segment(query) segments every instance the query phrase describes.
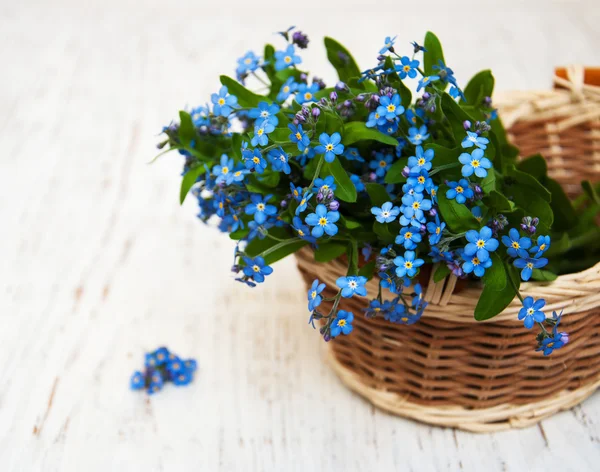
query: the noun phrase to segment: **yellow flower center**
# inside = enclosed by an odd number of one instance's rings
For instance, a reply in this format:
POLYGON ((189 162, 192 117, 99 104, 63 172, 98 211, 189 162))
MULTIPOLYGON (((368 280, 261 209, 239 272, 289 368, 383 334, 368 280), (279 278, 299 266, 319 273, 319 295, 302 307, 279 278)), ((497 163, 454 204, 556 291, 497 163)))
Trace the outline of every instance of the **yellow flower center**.
POLYGON ((297 230, 297 231, 300 237, 301 235, 301 237, 304 236, 304 232, 300 229, 297 230))
POLYGON ((253 268, 252 268, 254 272, 258 272, 260 271, 260 267, 258 265, 254 265, 253 268))
POLYGON ((484 248, 485 246, 485 241, 481 239, 479 240, 478 240, 476 244, 478 248, 484 248))
POLYGON ((387 166, 387 162, 383 160, 382 159, 379 163, 380 168, 381 167, 385 167, 387 166))
POLYGON ((317 293, 314 289, 311 293, 311 298, 314 299, 316 298, 317 294, 317 293))
POLYGON ((527 268, 531 269, 535 268, 533 266, 533 263, 530 262, 529 261, 526 265, 527 268))
POLYGON ((258 136, 262 136, 264 134, 264 130, 261 128, 259 128, 257 132, 258 136))
POLYGON ((283 91, 285 92, 283 93, 288 93, 290 89, 289 86, 284 86, 283 91))
POLYGON ((439 234, 441 230, 441 229, 440 227, 436 227, 436 231, 435 229, 436 234, 439 234))
POLYGON ((410 232, 406 232, 405 235, 405 239, 407 239, 407 240, 412 238, 412 233, 410 232))
POLYGON ((292 57, 290 56, 285 56, 284 58, 284 62, 288 64, 292 62, 292 57))
POLYGON ((260 160, 256 155, 254 158, 253 156, 253 161, 255 164, 259 164, 260 160))
POLYGON ((302 136, 300 132, 297 132, 295 135, 295 136, 297 140, 301 140, 302 138, 302 136))
POLYGON ((472 260, 472 264, 476 266, 480 264, 480 260, 476 257, 475 256, 472 260))
POLYGON ((412 204, 413 209, 415 209, 416 210, 420 208, 420 203, 416 201, 412 204))
POLYGON ((520 247, 519 243, 517 241, 513 241, 512 243, 512 247, 515 249, 519 249, 520 247))
POLYGON ((535 311, 532 307, 528 309, 527 312, 528 315, 533 315, 535 311))
POLYGON ((328 221, 327 218, 323 217, 322 216, 319 220, 318 224, 321 226, 323 226, 327 225, 328 221))
POLYGON ((423 79, 423 83, 425 83, 429 81, 429 77, 424 77, 423 79))
POLYGON ((419 160, 418 158, 418 164, 419 166, 423 166, 425 163, 426 162, 424 158, 420 158, 419 160))
POLYGON ((331 143, 326 145, 326 150, 328 151, 332 151, 334 147, 331 143))
POLYGON ((407 317, 403 317, 402 316, 401 321, 406 322, 408 321, 408 318, 407 317))
POLYGON ((406 72, 410 71, 411 67, 409 65, 405 65, 403 68, 404 71, 406 72))
POLYGON ((258 203, 260 204, 257 204, 257 210, 260 211, 264 211, 265 207, 266 206, 262 203, 258 203))
POLYGON ((391 104, 387 106, 387 111, 390 112, 394 112, 396 108, 395 105, 391 104))
POLYGON ((308 92, 307 91, 304 95, 305 100, 311 100, 313 96, 312 93, 308 92))
POLYGON ((478 168, 480 165, 480 161, 475 159, 471 161, 471 166, 475 168, 478 168))
POLYGON ((229 168, 227 166, 223 166, 225 167, 222 167, 222 172, 223 174, 227 174, 229 172, 229 168))
POLYGON ((540 251, 541 251, 545 250, 546 246, 545 242, 544 244, 540 245, 539 247, 540 251))
POLYGON ((345 319, 341 319, 337 321, 339 322, 337 323, 339 327, 344 327, 346 325, 346 321, 345 319))
POLYGON ((464 190, 462 186, 457 186, 455 190, 456 190, 457 193, 463 193, 464 190))
POLYGON ((423 176, 419 176, 418 179, 417 179, 420 184, 423 184, 425 181, 425 177, 423 176))
POLYGON ((410 261, 405 261, 404 267, 407 269, 409 269, 413 267, 413 263, 410 261))
POLYGON ((224 98, 220 98, 218 101, 218 104, 222 106, 223 105, 225 104, 225 100, 224 98))

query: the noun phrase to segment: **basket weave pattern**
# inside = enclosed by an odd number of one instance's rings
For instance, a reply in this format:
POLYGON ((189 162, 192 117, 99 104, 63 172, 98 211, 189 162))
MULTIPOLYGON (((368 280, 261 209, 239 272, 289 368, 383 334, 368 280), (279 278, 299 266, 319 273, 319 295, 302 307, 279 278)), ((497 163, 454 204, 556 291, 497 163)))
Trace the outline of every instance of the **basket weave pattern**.
MULTIPOLYGON (((368 319, 361 315, 368 302, 363 298, 342 299, 340 308, 355 313, 354 330, 350 336, 340 336, 327 345, 331 364, 343 382, 375 404, 393 413, 429 423, 482 432, 530 425, 558 411, 572 407, 594 392, 600 385, 600 263, 584 271, 561 276, 553 283, 523 283, 521 291, 524 296, 543 297, 547 302, 545 312, 566 310, 561 326, 570 334, 570 342, 549 359, 534 351, 535 334, 525 329, 516 316, 521 306, 517 299, 502 313, 489 322, 475 322, 472 315, 482 289, 475 285, 458 289, 454 275, 436 284, 431 278, 424 293, 429 305, 420 321, 410 326, 395 325, 379 318, 368 319)), ((573 195, 578 193, 579 182, 584 179, 600 181, 600 89, 582 85, 583 69, 568 69, 567 79, 555 79, 564 89, 543 93, 514 94, 504 99, 500 111, 513 140, 525 156, 539 152, 548 157, 549 173, 573 195)), ((323 264, 315 263, 311 249, 305 248, 297 253, 298 267, 308 287, 316 277, 327 284, 326 295, 333 296, 336 279, 346 273, 346 265, 339 261, 323 264)), ((368 282, 368 293, 377 293, 378 280, 368 282)), ((323 313, 331 307, 324 302, 323 313)))

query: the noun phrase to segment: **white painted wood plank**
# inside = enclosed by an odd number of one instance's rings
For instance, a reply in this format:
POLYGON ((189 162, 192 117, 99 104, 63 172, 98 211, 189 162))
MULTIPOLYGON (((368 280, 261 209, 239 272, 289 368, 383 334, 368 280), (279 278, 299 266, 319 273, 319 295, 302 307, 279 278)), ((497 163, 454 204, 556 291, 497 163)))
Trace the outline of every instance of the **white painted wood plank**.
POLYGON ((180 107, 204 102, 217 87, 219 73, 233 73, 237 56, 276 38, 269 34, 294 22, 311 34, 312 46, 305 55, 307 65, 333 81, 319 38, 328 33, 349 46, 361 64, 368 64, 384 35, 398 32, 401 44, 420 38, 428 28, 442 37, 448 61, 462 81, 487 66, 494 70, 499 90, 548 87, 554 64, 600 62, 597 7, 594 2, 491 2, 475 7, 469 2, 428 2, 429 10, 409 12, 396 1, 377 2, 377 8, 357 1, 307 2, 291 14, 288 5, 276 3, 273 9, 246 3, 166 5, 162 2, 99 1, 86 4, 66 0, 54 2, 17 2, 1 8, 0 136, 4 151, 0 156, 0 209, 3 243, 0 248, 0 459, 4 471, 177 470, 416 470, 594 470, 599 458, 600 402, 598 394, 573 411, 562 413, 535 428, 483 436, 421 425, 382 413, 343 387, 322 360, 320 339, 306 326, 305 294, 292 260, 279 262, 269 283, 254 291, 240 289, 227 270, 232 253, 231 241, 195 221, 192 198, 181 208, 177 206, 179 159, 167 156, 151 167, 144 164, 155 152, 156 133, 180 107), (183 390, 170 387, 150 400, 126 389, 130 373, 141 366, 143 352, 162 344, 199 360, 200 370, 195 384, 183 390))

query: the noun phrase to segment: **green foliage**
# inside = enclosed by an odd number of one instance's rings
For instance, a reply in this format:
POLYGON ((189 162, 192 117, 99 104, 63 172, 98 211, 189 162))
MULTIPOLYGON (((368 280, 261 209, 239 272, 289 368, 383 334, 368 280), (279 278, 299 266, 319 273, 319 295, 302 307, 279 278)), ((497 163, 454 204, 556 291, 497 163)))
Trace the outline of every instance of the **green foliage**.
POLYGON ((424 46, 427 51, 423 53, 424 55, 424 71, 426 76, 435 75, 434 65, 438 66, 440 60, 445 64, 441 43, 435 34, 427 31, 424 42, 424 46))
POLYGON ((180 194, 180 204, 183 204, 184 201, 191 188, 196 182, 198 178, 205 170, 203 166, 199 165, 189 170, 184 176, 181 183, 180 194))
POLYGON ((228 93, 237 97, 239 105, 243 107, 256 107, 260 101, 270 101, 268 98, 254 93, 245 88, 245 87, 235 80, 225 75, 220 75, 220 83, 228 88, 228 93))
POLYGON ((343 167, 339 159, 337 157, 333 162, 329 163, 325 162, 322 167, 321 175, 325 176, 329 175, 333 176, 336 183, 337 184, 336 197, 346 202, 355 202, 357 199, 357 194, 356 189, 347 172, 343 167))
POLYGON ((440 185, 438 192, 438 204, 442 219, 452 230, 458 233, 467 231, 473 229, 479 229, 481 225, 466 206, 446 197, 446 193, 450 188, 446 185, 440 185))
POLYGON ((494 84, 495 80, 490 70, 485 70, 478 73, 470 80, 465 88, 464 93, 467 105, 476 105, 481 103, 485 97, 491 97, 493 92, 494 84))
POLYGON ((360 71, 354 59, 348 50, 338 42, 332 38, 328 37, 324 37, 324 42, 327 53, 327 56, 329 61, 337 71, 339 79, 345 82, 352 78, 360 77, 360 71))

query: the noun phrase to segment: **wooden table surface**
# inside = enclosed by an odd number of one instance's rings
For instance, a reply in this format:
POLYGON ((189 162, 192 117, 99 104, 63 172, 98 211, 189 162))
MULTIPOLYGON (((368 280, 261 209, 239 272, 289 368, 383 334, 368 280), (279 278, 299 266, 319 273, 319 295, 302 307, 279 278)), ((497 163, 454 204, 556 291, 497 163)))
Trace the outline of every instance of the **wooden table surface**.
POLYGON ((531 429, 484 435, 426 426, 383 413, 346 389, 322 361, 322 341, 307 324, 305 291, 292 259, 279 262, 267 283, 254 290, 242 288, 229 271, 233 247, 228 238, 196 221, 193 198, 178 206, 180 158, 171 154, 149 167, 161 126, 168 123, 182 107, 204 103, 218 87, 219 73, 233 74, 237 57, 276 39, 271 33, 295 23, 310 35, 312 47, 303 54, 306 66, 333 82, 320 38, 327 33, 351 48, 360 64, 370 64, 385 36, 398 34, 399 48, 408 51, 411 39, 421 40, 428 28, 438 33, 445 47, 447 61, 463 84, 477 70, 492 67, 499 90, 547 88, 555 65, 573 63, 600 64, 599 8, 597 2, 412 2, 382 1, 371 4, 353 0, 286 2, 149 2, 124 0, 3 2, 0 11, 0 142, 2 146, 0 176, 0 347, 0 471, 342 471, 435 470, 511 471, 600 470, 600 395, 531 429), (162 345, 198 360, 200 368, 193 386, 180 389, 170 386, 152 398, 128 389, 129 374, 142 366, 143 353, 162 345))

